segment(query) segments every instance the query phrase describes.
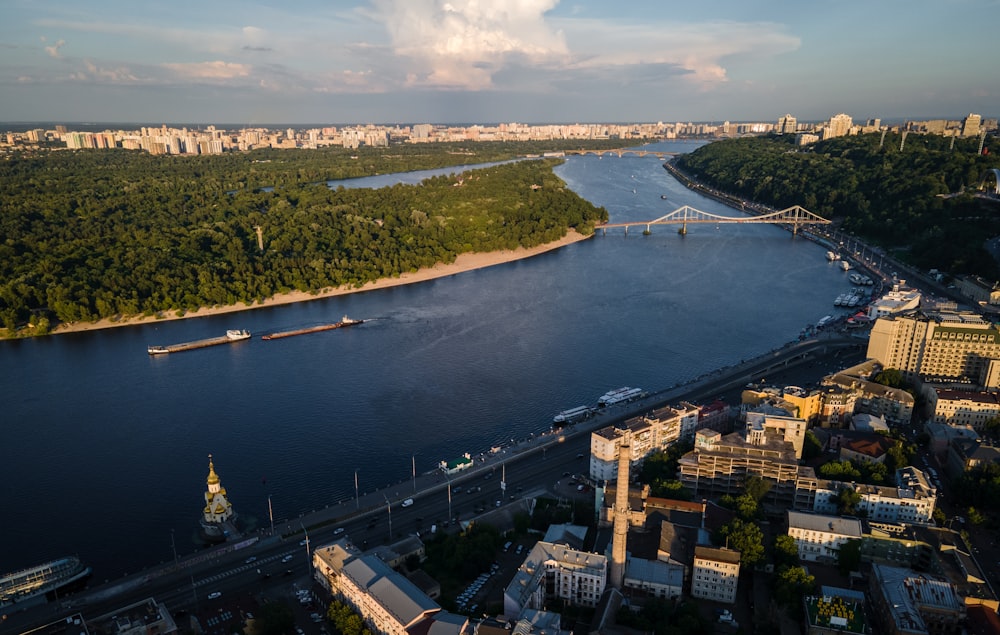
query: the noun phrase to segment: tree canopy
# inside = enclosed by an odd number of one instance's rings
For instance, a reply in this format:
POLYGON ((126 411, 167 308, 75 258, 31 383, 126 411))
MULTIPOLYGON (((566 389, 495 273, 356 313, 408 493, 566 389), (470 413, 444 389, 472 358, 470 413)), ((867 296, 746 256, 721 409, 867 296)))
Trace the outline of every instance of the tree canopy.
POLYGON ((998 154, 978 155, 978 139, 952 139, 937 135, 908 135, 902 151, 900 134, 872 134, 839 137, 804 146, 795 145, 794 136, 780 135, 734 139, 711 143, 677 159, 678 167, 719 190, 781 209, 798 204, 817 214, 842 223, 843 229, 884 247, 898 250, 899 256, 922 268, 981 275, 991 280, 1000 277, 1000 268, 983 246, 986 238, 1000 233, 1000 215, 996 214, 997 202, 985 202, 971 195, 986 169, 1000 167, 998 154))
POLYGON ((458 254, 535 246, 560 239, 570 227, 587 234, 608 214, 574 194, 552 171, 557 159, 527 160, 428 179, 419 185, 399 185, 378 189, 329 189, 324 180, 386 171, 509 158, 513 149, 458 153, 454 147, 357 151, 267 151, 204 157, 165 157, 130 151, 73 151, 10 156, 0 167, 0 323, 10 331, 30 321, 75 322, 261 301, 278 293, 355 286, 453 260, 458 254))

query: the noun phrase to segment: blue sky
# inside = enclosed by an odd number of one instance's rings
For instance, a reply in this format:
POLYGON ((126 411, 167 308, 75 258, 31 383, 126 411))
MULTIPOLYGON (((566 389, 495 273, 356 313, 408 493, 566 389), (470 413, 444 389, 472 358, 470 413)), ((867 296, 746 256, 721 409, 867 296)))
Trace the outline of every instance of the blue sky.
POLYGON ((688 2, 633 0, 218 0, 161 2, 157 0, 0 0, 0 121, 247 123, 586 122, 773 120, 788 112, 803 120, 821 120, 843 111, 856 118, 960 118, 971 112, 997 117, 1000 91, 996 37, 1000 0, 739 0, 688 2))

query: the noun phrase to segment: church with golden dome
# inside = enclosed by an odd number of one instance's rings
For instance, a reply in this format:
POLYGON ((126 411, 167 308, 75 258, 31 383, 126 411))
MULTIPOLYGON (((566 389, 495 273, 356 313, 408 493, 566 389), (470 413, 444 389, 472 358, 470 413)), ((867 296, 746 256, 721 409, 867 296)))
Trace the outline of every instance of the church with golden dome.
POLYGON ((234 523, 236 519, 236 515, 227 497, 227 493, 214 469, 212 455, 209 455, 209 472, 207 478, 207 490, 204 495, 205 505, 202 518, 200 524, 205 538, 214 541, 223 541, 235 531, 234 523))

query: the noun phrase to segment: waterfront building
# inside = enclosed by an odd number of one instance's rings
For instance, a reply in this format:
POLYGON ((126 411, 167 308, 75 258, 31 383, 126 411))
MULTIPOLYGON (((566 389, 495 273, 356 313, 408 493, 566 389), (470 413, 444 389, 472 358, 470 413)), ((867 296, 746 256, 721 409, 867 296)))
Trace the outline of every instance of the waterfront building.
POLYGON ((513 619, 518 619, 526 609, 542 610, 551 601, 561 600, 567 604, 578 606, 595 607, 606 587, 608 575, 608 560, 605 556, 581 551, 562 545, 539 541, 529 552, 504 591, 504 614, 513 619))
POLYGON ((412 582, 374 555, 362 553, 345 538, 317 549, 313 553, 313 567, 315 580, 334 596, 353 606, 373 630, 391 635, 405 635, 416 632, 439 633, 443 635, 461 635, 468 627, 468 618, 446 612, 412 582))
POLYGON ((718 548, 705 545, 696 545, 694 551, 694 555, 691 576, 691 597, 732 604, 736 601, 736 595, 738 584, 741 552, 726 548, 718 548))
POLYGON ((886 368, 899 369, 910 379, 929 381, 970 381, 988 388, 1000 388, 1000 328, 971 312, 915 312, 881 318, 875 322, 870 335, 867 356, 881 363, 886 368))
POLYGON ((918 309, 923 298, 919 290, 907 289, 903 286, 906 282, 902 282, 893 286, 892 290, 886 293, 880 298, 871 303, 867 311, 868 318, 872 320, 918 309))
POLYGON ((934 414, 934 422, 954 426, 971 427, 979 433, 984 432, 986 422, 1000 415, 1000 402, 996 393, 979 391, 965 391, 942 388, 933 388, 924 392, 928 395, 929 406, 933 408, 934 414))
POLYGON ((872 567, 870 579, 870 595, 874 609, 873 613, 880 626, 880 632, 895 635, 948 635, 960 633, 966 613, 965 604, 958 595, 953 585, 941 577, 906 569, 874 563, 872 567))
POLYGON ((684 402, 677 407, 665 406, 654 410, 650 413, 628 419, 622 424, 605 427, 592 433, 589 477, 595 481, 609 481, 617 478, 618 460, 621 446, 625 437, 629 436, 631 440, 631 465, 639 465, 645 457, 654 452, 664 450, 680 439, 692 438, 700 420, 700 407, 684 402))
POLYGON ((163 603, 156 601, 153 597, 123 607, 117 608, 113 611, 95 618, 86 620, 86 630, 77 626, 77 633, 90 633, 94 635, 169 635, 180 631, 173 617, 163 603))
POLYGON ((236 515, 227 497, 227 491, 221 484, 220 480, 214 469, 212 455, 209 455, 209 473, 207 477, 207 490, 204 495, 205 503, 201 525, 205 537, 215 540, 223 539, 232 532, 230 528, 236 519, 236 515))
POLYGON ((954 277, 954 281, 960 293, 977 303, 982 304, 996 305, 1000 303, 1000 287, 996 283, 990 282, 979 276, 973 275, 959 275, 954 277))
POLYGON ((794 539, 798 548, 798 556, 801 561, 833 563, 837 561, 841 547, 851 540, 860 540, 862 536, 862 528, 860 519, 800 512, 788 510, 787 513, 788 535, 794 539))

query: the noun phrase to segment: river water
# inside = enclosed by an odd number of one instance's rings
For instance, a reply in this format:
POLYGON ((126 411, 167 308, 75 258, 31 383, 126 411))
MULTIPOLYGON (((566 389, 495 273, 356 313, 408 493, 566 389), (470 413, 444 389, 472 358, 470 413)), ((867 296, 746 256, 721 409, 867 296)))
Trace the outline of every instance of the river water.
MULTIPOLYGON (((682 237, 670 226, 654 227, 651 236, 614 232, 533 258, 418 284, 241 313, 20 341, 0 342, 0 520, 0 573, 74 553, 93 566, 98 582, 172 557, 172 532, 181 555, 193 551, 210 453, 235 509, 246 519, 265 519, 270 494, 276 521, 353 498, 355 469, 362 492, 409 479, 412 459, 421 473, 448 459, 548 430, 554 412, 593 402, 607 390, 627 385, 657 390, 780 346, 833 310, 832 300, 849 287, 845 274, 825 261, 823 248, 776 227, 761 225, 698 225, 682 237), (184 342, 242 327, 258 333, 339 320, 342 315, 368 320, 361 326, 267 342, 259 340, 152 358, 146 354, 146 344, 184 342)), ((608 209, 612 222, 655 218, 686 204, 711 213, 735 215, 734 211, 683 188, 652 157, 570 157, 557 173, 581 196, 608 209)), ((651 149, 690 152, 696 144, 665 141, 651 149)), ((350 183, 376 187, 398 181, 389 175, 350 183)))

